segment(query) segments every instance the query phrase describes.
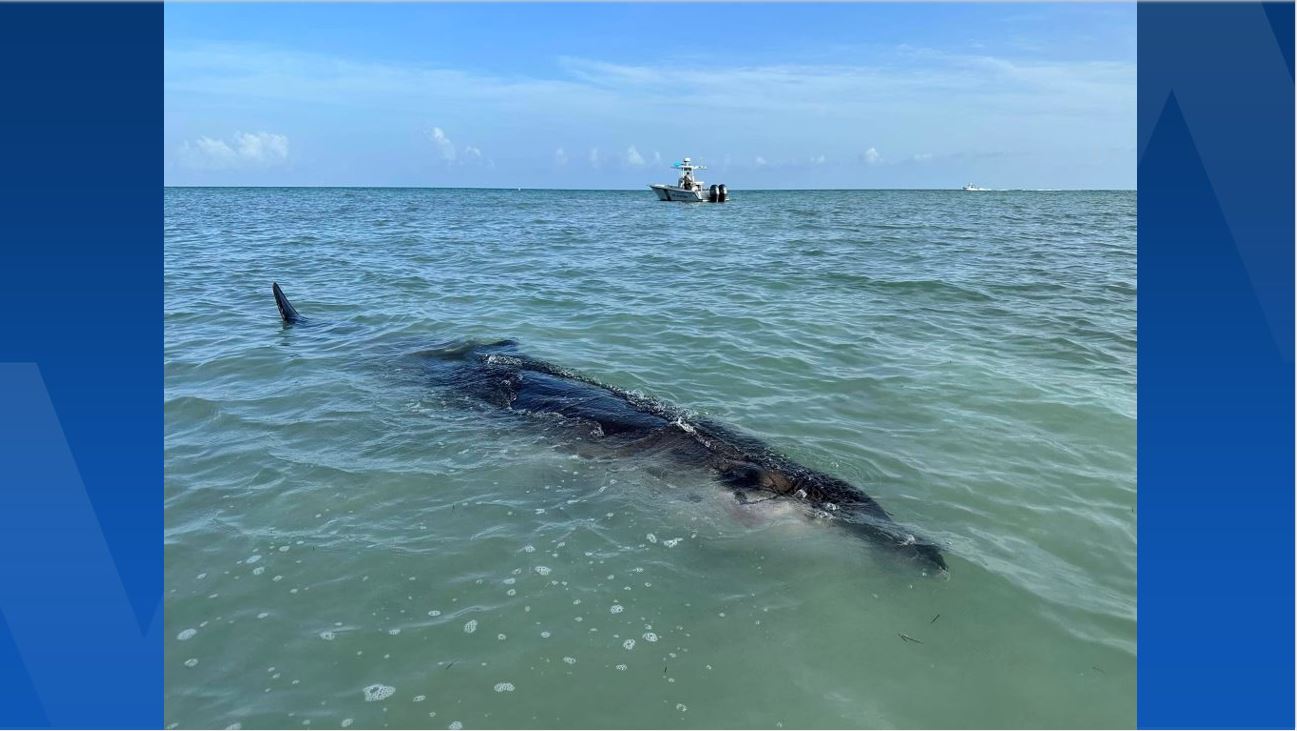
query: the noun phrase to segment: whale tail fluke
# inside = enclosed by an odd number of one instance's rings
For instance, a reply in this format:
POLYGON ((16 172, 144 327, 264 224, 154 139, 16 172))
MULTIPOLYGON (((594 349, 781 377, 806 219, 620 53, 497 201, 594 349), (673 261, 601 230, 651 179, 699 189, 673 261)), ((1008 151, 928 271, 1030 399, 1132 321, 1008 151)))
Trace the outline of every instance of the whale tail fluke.
POLYGON ((908 529, 892 521, 890 516, 882 520, 870 515, 848 516, 847 527, 876 544, 888 547, 898 554, 940 574, 947 574, 949 570, 939 545, 933 541, 914 534, 908 529))
POLYGON ((278 310, 283 321, 287 325, 291 325, 299 322, 302 318, 285 295, 277 282, 272 282, 272 289, 278 310))

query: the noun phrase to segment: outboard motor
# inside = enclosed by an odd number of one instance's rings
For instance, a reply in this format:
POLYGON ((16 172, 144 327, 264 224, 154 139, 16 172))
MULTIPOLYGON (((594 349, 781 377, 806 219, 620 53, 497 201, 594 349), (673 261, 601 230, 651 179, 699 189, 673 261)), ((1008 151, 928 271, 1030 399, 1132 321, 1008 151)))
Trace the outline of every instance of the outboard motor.
POLYGON ((715 184, 712 184, 709 189, 709 202, 715 203, 721 201, 719 186, 715 184))
POLYGON ((714 200, 717 202, 725 202, 727 199, 727 190, 725 184, 718 185, 718 197, 714 200))

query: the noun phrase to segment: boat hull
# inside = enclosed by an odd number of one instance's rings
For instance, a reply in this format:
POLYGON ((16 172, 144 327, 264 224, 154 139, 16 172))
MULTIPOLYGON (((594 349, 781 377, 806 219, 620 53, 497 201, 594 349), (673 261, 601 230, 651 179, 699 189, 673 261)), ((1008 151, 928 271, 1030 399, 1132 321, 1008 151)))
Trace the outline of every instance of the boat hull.
POLYGON ((682 202, 708 202, 708 198, 706 192, 687 189, 675 186, 670 186, 659 184, 655 184, 650 186, 657 196, 659 200, 665 201, 682 202))

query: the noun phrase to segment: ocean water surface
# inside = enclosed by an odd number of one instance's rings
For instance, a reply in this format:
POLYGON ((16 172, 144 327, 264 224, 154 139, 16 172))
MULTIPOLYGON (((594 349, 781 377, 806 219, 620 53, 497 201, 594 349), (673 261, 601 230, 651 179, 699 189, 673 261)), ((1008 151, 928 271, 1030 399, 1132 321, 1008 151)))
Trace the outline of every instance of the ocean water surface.
POLYGON ((167 189, 165 196, 165 327, 166 723, 177 727, 442 728, 579 727, 1119 727, 1135 725, 1136 607, 1136 197, 1135 192, 739 191, 724 205, 661 204, 648 192, 500 191, 396 189, 167 189), (713 481, 646 459, 589 452, 552 424, 473 407, 421 380, 420 352, 452 341, 515 338, 526 353, 743 429, 798 461, 860 485, 901 522, 944 545, 949 576, 929 576, 779 501, 743 506, 713 481), (277 280, 312 327, 283 328, 269 290, 277 280))

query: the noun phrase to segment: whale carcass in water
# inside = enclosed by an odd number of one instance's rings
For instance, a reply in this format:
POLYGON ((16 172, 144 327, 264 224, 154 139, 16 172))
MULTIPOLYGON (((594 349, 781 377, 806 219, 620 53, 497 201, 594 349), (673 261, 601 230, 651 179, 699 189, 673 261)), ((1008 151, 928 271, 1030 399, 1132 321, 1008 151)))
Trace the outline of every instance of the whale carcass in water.
MULTIPOLYGON (((613 387, 521 353, 512 339, 486 343, 466 342, 426 351, 430 364, 428 372, 434 384, 452 389, 499 408, 525 414, 552 415, 617 452, 653 451, 678 463, 705 469, 743 501, 764 497, 798 502, 874 543, 932 568, 947 570, 939 547, 899 525, 874 499, 848 482, 791 461, 758 439, 707 419, 688 415, 678 408, 613 387)), ((304 321, 276 283, 271 287, 283 322, 290 326, 304 321)))

